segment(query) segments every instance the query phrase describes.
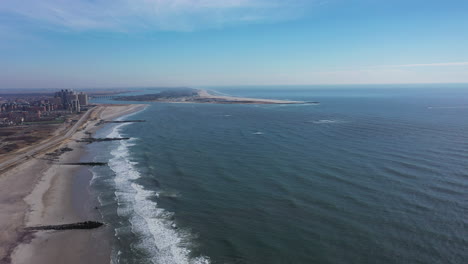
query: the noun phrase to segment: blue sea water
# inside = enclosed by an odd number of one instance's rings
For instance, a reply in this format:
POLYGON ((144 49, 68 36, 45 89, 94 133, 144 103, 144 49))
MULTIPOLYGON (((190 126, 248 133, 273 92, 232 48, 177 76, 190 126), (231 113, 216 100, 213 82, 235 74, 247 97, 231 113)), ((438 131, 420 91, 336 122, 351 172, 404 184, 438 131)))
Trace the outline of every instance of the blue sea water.
POLYGON ((468 133, 468 87, 448 87, 441 85, 428 87, 326 87, 322 89, 303 87, 252 87, 210 88, 219 92, 238 96, 313 101, 319 101, 320 105, 240 105, 151 103, 145 110, 123 119, 146 119, 145 123, 109 125, 100 130, 98 136, 131 137, 129 141, 92 143, 90 147, 97 161, 109 161, 109 166, 94 168, 92 186, 99 199, 104 220, 115 230, 113 263, 388 263, 465 263, 468 259, 468 133))

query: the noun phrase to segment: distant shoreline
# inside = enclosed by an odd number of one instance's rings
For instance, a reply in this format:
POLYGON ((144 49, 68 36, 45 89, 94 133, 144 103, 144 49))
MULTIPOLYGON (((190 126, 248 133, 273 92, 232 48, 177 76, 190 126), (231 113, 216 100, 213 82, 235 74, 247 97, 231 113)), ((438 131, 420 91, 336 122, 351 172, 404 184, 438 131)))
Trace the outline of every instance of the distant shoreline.
POLYGON ((166 90, 159 93, 130 96, 119 96, 113 100, 124 101, 158 102, 171 103, 194 103, 217 104, 318 104, 318 102, 294 101, 290 100, 266 99, 240 97, 220 95, 215 95, 204 89, 180 88, 182 89, 166 90))

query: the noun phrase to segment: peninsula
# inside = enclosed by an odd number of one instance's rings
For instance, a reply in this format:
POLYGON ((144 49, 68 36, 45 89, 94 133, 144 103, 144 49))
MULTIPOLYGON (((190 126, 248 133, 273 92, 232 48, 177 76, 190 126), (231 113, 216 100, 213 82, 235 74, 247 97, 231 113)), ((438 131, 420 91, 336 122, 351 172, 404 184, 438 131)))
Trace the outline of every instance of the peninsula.
POLYGON ((203 89, 183 88, 174 88, 159 92, 159 93, 130 96, 119 96, 113 99, 115 100, 124 101, 134 101, 157 102, 182 103, 201 103, 224 104, 302 104, 306 103, 313 104, 318 104, 318 102, 309 102, 299 101, 283 100, 267 99, 249 98, 229 96, 215 94, 203 89))

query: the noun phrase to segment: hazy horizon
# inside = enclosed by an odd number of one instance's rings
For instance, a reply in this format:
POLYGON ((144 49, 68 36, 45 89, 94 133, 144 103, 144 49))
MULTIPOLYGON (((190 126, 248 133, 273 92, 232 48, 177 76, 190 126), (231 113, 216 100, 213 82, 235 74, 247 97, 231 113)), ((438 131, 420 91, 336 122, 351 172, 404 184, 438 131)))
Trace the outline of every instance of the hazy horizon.
POLYGON ((468 88, 468 83, 390 83, 388 84, 298 84, 294 85, 288 84, 278 84, 246 85, 221 85, 189 86, 191 85, 183 86, 126 86, 89 87, 64 86, 56 87, 26 87, 12 88, 4 87, 0 88, 0 93, 3 92, 13 93, 16 91, 54 91, 64 89, 79 91, 104 90, 129 90, 174 89, 180 88, 211 89, 215 90, 218 89, 252 89, 250 88, 258 89, 262 88, 269 89, 282 89, 293 88, 299 90, 307 89, 311 90, 330 89, 367 89, 371 88, 380 89, 403 89, 407 88, 416 89, 436 89, 440 88, 457 89, 464 89, 468 88))

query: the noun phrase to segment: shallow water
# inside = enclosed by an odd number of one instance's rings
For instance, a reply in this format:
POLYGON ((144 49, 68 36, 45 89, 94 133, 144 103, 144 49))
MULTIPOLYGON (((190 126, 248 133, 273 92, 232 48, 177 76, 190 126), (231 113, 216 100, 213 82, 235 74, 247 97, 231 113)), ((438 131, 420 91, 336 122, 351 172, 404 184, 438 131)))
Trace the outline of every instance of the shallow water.
POLYGON ((321 101, 321 105, 261 105, 153 104, 130 118, 147 119, 146 123, 110 125, 100 131, 101 136, 130 136, 130 141, 92 143, 95 161, 109 160, 109 167, 95 167, 92 187, 98 193, 104 218, 115 230, 114 263, 129 263, 463 263, 468 257, 467 225, 468 149, 468 89, 420 88, 319 89, 267 88, 215 89, 226 94, 251 97, 315 101, 321 101))

